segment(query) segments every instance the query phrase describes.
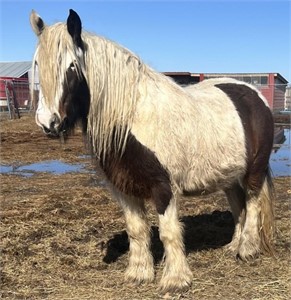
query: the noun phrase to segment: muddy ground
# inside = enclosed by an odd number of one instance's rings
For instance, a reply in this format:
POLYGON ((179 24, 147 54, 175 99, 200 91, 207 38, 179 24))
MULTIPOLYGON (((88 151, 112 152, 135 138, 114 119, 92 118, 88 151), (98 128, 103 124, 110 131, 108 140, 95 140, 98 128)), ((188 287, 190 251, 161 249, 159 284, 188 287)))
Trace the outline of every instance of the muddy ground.
MULTIPOLYGON (((181 219, 185 226, 185 241, 189 262, 194 275, 191 289, 183 294, 163 295, 157 291, 157 282, 148 285, 134 286, 123 282, 123 274, 127 263, 128 243, 122 211, 109 194, 99 173, 94 173, 91 164, 91 159, 83 156, 88 153, 83 145, 82 138, 78 131, 64 146, 57 140, 52 140, 45 137, 35 124, 32 116, 24 116, 19 120, 1 120, 1 164, 18 166, 23 164, 47 160, 60 160, 70 163, 81 163, 88 166, 88 172, 69 173, 61 175, 49 173, 36 173, 31 176, 23 176, 15 174, 0 174, 1 186, 1 287, 2 299, 136 299, 290 299, 290 291, 290 178, 276 178, 274 182, 277 195, 275 204, 276 224, 276 258, 262 256, 249 263, 240 262, 224 252, 223 246, 231 240, 233 229, 233 221, 225 198, 222 192, 203 197, 181 199, 181 219)), ((161 277, 163 249, 159 240, 155 212, 149 205, 149 215, 152 222, 152 246, 156 264, 157 280, 161 277)))

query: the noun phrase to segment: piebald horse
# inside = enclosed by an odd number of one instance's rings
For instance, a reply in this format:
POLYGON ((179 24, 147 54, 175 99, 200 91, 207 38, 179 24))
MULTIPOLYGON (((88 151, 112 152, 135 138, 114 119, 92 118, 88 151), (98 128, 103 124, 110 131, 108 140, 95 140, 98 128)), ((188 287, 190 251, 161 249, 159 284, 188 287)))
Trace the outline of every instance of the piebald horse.
POLYGON ((269 166, 269 161, 273 140, 273 123, 272 114, 262 94, 251 85, 232 79, 212 79, 184 88, 177 85, 172 80, 143 63, 139 57, 120 45, 109 40, 82 30, 81 19, 75 11, 70 10, 67 22, 47 26, 38 14, 32 10, 30 21, 38 40, 33 65, 38 68, 41 89, 36 115, 36 123, 41 126, 46 134, 58 136, 68 133, 79 121, 92 147, 94 155, 108 179, 110 189, 122 207, 124 212, 130 244, 129 263, 125 273, 126 280, 138 283, 154 281, 154 263, 150 248, 151 235, 144 202, 151 201, 156 209, 159 221, 159 234, 165 250, 164 267, 159 287, 164 291, 179 290, 190 287, 192 274, 187 262, 183 237, 183 227, 179 221, 177 208, 179 195, 187 191, 187 195, 221 190, 225 192, 231 208, 235 224, 233 238, 227 248, 244 260, 250 259, 262 252, 272 253, 273 225, 273 192, 269 166))

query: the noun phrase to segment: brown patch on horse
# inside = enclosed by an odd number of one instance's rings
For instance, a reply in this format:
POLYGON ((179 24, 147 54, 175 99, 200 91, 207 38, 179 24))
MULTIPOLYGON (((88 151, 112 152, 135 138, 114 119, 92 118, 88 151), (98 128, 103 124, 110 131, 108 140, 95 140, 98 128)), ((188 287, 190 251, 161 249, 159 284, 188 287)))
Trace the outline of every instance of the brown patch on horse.
POLYGON ((273 144, 274 128, 272 114, 270 110, 259 96, 257 92, 251 88, 243 84, 224 83, 226 84, 217 84, 216 87, 217 87, 227 94, 235 106, 241 119, 246 137, 247 159, 246 184, 250 190, 257 193, 261 190, 265 177, 268 171, 268 164, 273 144))
POLYGON ((88 86, 85 78, 83 74, 79 71, 75 65, 71 64, 71 65, 66 72, 65 80, 63 84, 63 92, 59 106, 59 112, 61 116, 62 120, 65 120, 63 126, 67 130, 73 129, 77 122, 80 121, 82 126, 83 133, 85 134, 87 130, 87 118, 89 110, 90 102, 90 94, 88 86))
POLYGON ((155 204, 158 213, 163 215, 172 197, 172 192, 169 174, 161 164, 153 152, 144 146, 129 132, 127 143, 124 151, 122 155, 116 152, 113 145, 110 151, 106 155, 104 161, 100 161, 101 168, 103 169, 108 179, 122 192, 128 195, 140 198, 147 199, 151 198, 155 204))
POLYGON ((245 85, 241 84, 230 84, 218 84, 216 86, 226 93, 234 104, 241 119, 244 129, 246 139, 247 157, 248 161, 245 179, 245 183, 248 191, 248 196, 245 200, 259 201, 260 208, 258 229, 259 231, 261 244, 260 246, 262 252, 274 255, 273 241, 274 233, 274 216, 273 203, 274 195, 273 186, 270 173, 269 164, 269 160, 273 144, 274 130, 273 116, 270 110, 262 100, 256 91, 245 85))

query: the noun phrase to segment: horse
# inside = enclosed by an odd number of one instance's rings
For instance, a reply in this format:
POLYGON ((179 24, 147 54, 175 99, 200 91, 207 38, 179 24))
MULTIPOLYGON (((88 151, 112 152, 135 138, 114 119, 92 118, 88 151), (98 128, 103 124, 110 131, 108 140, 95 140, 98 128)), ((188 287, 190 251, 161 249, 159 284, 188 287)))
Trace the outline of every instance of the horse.
POLYGON ((183 226, 178 217, 178 203, 180 194, 195 195, 220 190, 224 191, 230 205, 235 225, 233 238, 226 248, 242 260, 252 259, 261 253, 273 254, 273 209, 274 193, 268 160, 272 149, 274 131, 272 114, 266 100, 256 88, 249 84, 229 78, 211 79, 186 87, 179 86, 173 80, 149 67, 135 54, 115 42, 83 30, 81 19, 75 11, 70 9, 67 21, 48 26, 34 10, 30 16, 31 27, 39 39, 33 61, 33 69, 38 68, 40 84, 40 97, 36 111, 36 122, 48 136, 68 135, 77 124, 81 124, 85 135, 92 146, 93 157, 97 160, 108 180, 109 189, 123 208, 129 242, 129 262, 125 272, 125 280, 139 284, 153 282, 155 275, 153 257, 150 250, 151 232, 146 213, 146 202, 151 202, 157 213, 159 224, 159 235, 164 247, 163 270, 159 286, 162 291, 177 291, 190 288, 193 276, 186 258, 183 236, 183 226))

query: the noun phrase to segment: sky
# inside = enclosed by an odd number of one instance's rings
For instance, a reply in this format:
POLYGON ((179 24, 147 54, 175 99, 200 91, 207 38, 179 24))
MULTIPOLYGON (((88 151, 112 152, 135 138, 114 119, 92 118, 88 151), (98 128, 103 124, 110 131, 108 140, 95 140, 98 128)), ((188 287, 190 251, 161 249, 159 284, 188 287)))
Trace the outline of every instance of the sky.
POLYGON ((0 61, 28 61, 32 59, 37 40, 29 25, 29 14, 33 8, 38 13, 48 25, 61 21, 66 21, 69 8, 74 9, 81 17, 83 28, 121 44, 135 53, 147 64, 158 71, 205 73, 246 73, 250 72, 259 73, 271 72, 279 73, 291 83, 291 2, 287 0, 256 0, 226 1, 212 0, 198 0, 131 1, 69 0, 58 1, 48 0, 17 0, 0 0, 0 61))

